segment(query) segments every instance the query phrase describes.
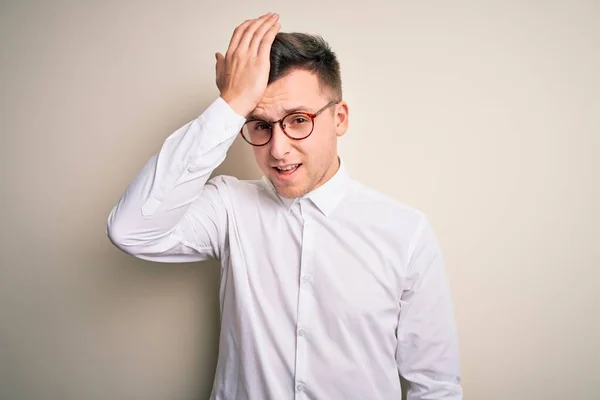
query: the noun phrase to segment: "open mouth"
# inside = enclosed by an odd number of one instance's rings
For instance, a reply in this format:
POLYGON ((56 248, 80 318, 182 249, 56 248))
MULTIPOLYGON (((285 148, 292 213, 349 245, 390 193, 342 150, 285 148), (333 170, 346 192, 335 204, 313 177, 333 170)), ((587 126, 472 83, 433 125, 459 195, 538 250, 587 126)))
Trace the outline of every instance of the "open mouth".
POLYGON ((300 163, 296 164, 292 164, 285 167, 273 167, 273 168, 276 172, 278 177, 281 179, 288 178, 292 176, 302 165, 303 164, 300 163))

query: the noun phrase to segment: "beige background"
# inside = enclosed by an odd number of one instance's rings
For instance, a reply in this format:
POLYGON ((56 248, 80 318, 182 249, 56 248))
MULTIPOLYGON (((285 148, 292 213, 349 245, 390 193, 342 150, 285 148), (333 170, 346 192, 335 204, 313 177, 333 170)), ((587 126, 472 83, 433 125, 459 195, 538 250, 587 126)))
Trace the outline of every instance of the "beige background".
MULTIPOLYGON (((206 399, 210 393, 217 353, 218 323, 218 269, 216 264, 168 265, 145 262, 123 254, 109 243, 104 230, 108 214, 127 184, 171 132, 199 114, 218 95, 214 83, 214 52, 225 51, 232 29, 243 20, 268 11, 280 11, 283 30, 322 33, 341 59, 345 96, 351 109, 350 130, 339 146, 352 176, 428 214, 444 249, 455 301, 460 337, 466 399, 597 399, 600 370, 600 327, 597 294, 600 278, 600 196, 599 192, 600 106, 600 5, 598 1, 474 1, 403 2, 159 1, 13 1, 2 1, 0 8, 0 158, 1 162, 0 233, 0 398, 32 400, 206 399)), ((220 172, 250 179, 259 176, 249 148, 237 140, 220 172)))

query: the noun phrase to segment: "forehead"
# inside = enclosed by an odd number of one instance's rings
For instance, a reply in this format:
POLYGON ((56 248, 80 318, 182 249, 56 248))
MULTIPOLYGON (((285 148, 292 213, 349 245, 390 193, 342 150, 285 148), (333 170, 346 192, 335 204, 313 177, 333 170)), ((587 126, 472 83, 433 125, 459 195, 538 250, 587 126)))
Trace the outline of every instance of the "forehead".
POLYGON ((303 70, 293 70, 288 74, 269 84, 262 99, 251 114, 251 116, 274 120, 282 117, 288 110, 301 108, 306 111, 315 112, 327 98, 321 88, 316 74, 303 70))

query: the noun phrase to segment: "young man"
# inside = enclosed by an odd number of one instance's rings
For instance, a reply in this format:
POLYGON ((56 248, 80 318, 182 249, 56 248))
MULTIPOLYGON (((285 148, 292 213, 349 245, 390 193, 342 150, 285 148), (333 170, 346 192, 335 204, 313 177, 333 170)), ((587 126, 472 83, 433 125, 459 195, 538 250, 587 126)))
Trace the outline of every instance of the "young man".
POLYGON ((190 262, 213 258, 221 260, 220 300, 222 321, 218 364, 211 399, 227 400, 298 399, 340 400, 401 399, 400 375, 410 382, 409 399, 461 399, 458 346, 450 293, 439 248, 434 233, 423 214, 361 185, 348 176, 337 153, 337 140, 348 128, 348 106, 343 100, 337 57, 320 38, 302 34, 279 34, 278 15, 269 13, 255 20, 248 20, 235 29, 225 56, 217 53, 216 72, 220 96, 197 118, 170 135, 162 147, 133 180, 109 216, 107 233, 119 249, 142 259, 163 262, 190 262), (229 176, 208 177, 225 158, 227 150, 239 133, 253 148, 256 161, 265 175, 261 181, 241 181, 229 176))

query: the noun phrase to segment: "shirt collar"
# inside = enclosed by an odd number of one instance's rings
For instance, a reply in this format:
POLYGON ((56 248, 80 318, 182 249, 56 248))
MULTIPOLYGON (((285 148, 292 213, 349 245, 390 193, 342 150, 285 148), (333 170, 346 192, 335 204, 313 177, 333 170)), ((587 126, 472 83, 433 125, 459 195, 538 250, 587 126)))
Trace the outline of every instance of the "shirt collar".
POLYGON ((340 164, 338 169, 334 175, 326 182, 314 190, 299 198, 286 198, 279 195, 270 181, 265 177, 263 178, 277 195, 288 211, 290 210, 295 203, 305 198, 311 200, 315 205, 325 216, 329 216, 333 212, 345 195, 349 181, 349 177, 342 158, 338 156, 340 164))

